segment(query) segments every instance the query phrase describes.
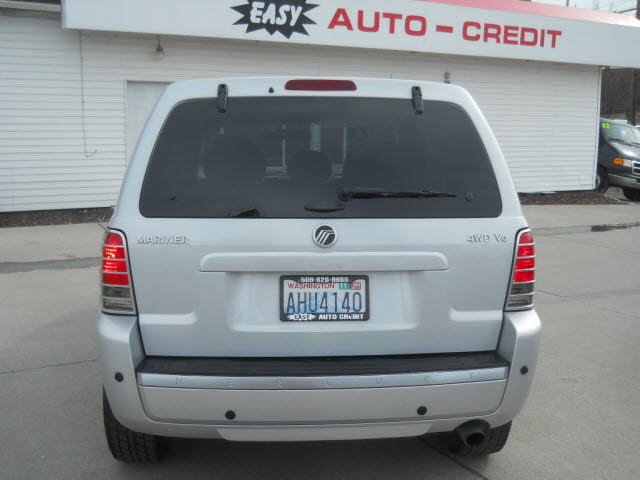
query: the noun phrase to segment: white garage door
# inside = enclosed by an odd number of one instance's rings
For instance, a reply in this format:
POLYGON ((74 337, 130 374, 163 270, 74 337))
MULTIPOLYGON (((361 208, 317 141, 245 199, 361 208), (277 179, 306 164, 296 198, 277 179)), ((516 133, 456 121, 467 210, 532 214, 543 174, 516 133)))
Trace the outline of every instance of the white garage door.
POLYGON ((169 83, 145 82, 127 82, 126 129, 127 163, 129 162, 134 150, 141 132, 150 114, 158 99, 169 83))

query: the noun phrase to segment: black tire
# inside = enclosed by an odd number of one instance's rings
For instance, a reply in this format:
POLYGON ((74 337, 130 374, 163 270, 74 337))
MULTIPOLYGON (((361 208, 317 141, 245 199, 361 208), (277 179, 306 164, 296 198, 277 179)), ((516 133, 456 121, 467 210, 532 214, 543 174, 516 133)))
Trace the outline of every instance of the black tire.
POLYGON ((597 171, 595 191, 601 193, 605 193, 609 189, 609 185, 608 176, 606 169, 602 167, 598 167, 597 171))
POLYGON ((512 424, 512 421, 499 427, 491 428, 487 428, 485 440, 480 445, 470 446, 466 446, 458 437, 456 444, 449 448, 452 452, 459 455, 472 456, 478 456, 496 453, 502 450, 508 439, 512 424))
POLYGON ((110 407, 106 394, 103 389, 103 409, 105 433, 110 451, 115 459, 121 461, 128 463, 150 463, 158 461, 164 457, 168 448, 168 438, 136 432, 122 425, 115 417, 110 407))
POLYGON ((628 188, 623 188, 622 190, 625 197, 630 200, 633 201, 640 201, 640 190, 636 189, 628 188))

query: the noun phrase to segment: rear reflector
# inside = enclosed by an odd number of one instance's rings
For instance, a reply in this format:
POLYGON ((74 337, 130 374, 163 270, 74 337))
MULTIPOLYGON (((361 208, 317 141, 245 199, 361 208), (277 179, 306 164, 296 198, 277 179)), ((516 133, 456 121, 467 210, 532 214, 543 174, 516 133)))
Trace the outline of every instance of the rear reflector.
POLYGON ((104 244, 110 246, 124 246, 124 238, 119 234, 111 232, 108 232, 104 241, 104 244))
POLYGON ((109 273, 103 273, 102 278, 104 285, 113 285, 122 286, 130 284, 128 275, 115 274, 109 273))
POLYGON ((116 273, 126 273, 128 272, 126 260, 118 260, 102 259, 102 268, 103 272, 116 273))
POLYGON ((526 230, 519 233, 516 240, 515 251, 515 257, 513 263, 513 268, 509 290, 505 310, 523 310, 532 308, 533 304, 535 273, 535 246, 533 237, 530 231, 526 230))
POLYGON ((524 257, 530 257, 534 255, 534 247, 531 245, 526 245, 522 246, 519 246, 518 249, 517 255, 519 258, 524 257))
POLYGON ((125 259, 124 253, 124 248, 120 248, 113 246, 106 246, 106 244, 103 248, 103 257, 109 259, 125 259))
POLYGON ((521 244, 533 244, 534 242, 531 232, 528 231, 521 234, 519 242, 521 244))
POLYGON ((527 258, 517 258, 516 263, 515 270, 524 270, 531 269, 535 268, 535 258, 533 257, 529 257, 527 258))
POLYGON ((114 231, 108 231, 105 236, 102 249, 101 279, 102 281, 101 297, 102 311, 106 313, 111 313, 129 315, 136 315, 135 300, 132 285, 129 264, 127 253, 126 239, 122 233, 114 231))
POLYGON ((353 81, 345 80, 312 79, 302 79, 300 80, 291 80, 286 83, 285 88, 286 90, 295 91, 357 91, 357 86, 353 81))
POLYGON ((535 278, 534 273, 534 271, 516 271, 514 272, 514 276, 513 283, 533 282, 535 278))

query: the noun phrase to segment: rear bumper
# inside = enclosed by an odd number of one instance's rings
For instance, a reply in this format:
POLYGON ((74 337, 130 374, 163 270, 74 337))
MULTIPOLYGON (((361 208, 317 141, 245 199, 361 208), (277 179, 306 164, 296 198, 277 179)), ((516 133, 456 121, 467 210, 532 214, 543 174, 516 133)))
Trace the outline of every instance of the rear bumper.
POLYGON ((234 440, 319 440, 415 436, 430 432, 449 431, 471 419, 483 419, 492 426, 502 425, 515 417, 527 397, 535 369, 541 321, 534 311, 507 312, 495 358, 507 359, 504 363, 478 360, 464 365, 414 364, 410 373, 390 370, 377 374, 335 375, 341 369, 324 371, 315 376, 289 374, 283 369, 251 376, 234 372, 222 377, 218 366, 173 367, 151 362, 145 358, 135 317, 123 317, 101 314, 98 326, 104 384, 114 414, 122 424, 136 431, 167 436, 219 438, 234 440), (123 375, 121 383, 115 380, 116 371, 123 375), (419 407, 426 407, 426 413, 418 414, 419 407), (527 366, 528 374, 521 374, 522 366, 527 366), (227 419, 231 410, 236 418, 227 419))

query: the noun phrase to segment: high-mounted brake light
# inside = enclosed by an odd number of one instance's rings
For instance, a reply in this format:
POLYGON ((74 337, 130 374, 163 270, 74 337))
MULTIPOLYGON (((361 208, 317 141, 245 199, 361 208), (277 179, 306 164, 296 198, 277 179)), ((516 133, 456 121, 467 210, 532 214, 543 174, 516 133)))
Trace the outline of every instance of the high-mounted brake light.
POLYGON ((535 245, 533 237, 529 230, 523 230, 517 237, 510 286, 505 309, 508 310, 523 310, 533 308, 533 303, 535 276, 535 245))
POLYGON ((101 278, 101 296, 102 312, 130 315, 136 315, 135 300, 132 285, 125 236, 117 231, 107 231, 103 242, 102 251, 101 278))
POLYGON ((357 86, 353 81, 347 80, 314 79, 313 79, 301 79, 297 80, 290 80, 285 85, 285 90, 296 91, 357 91, 357 86))

